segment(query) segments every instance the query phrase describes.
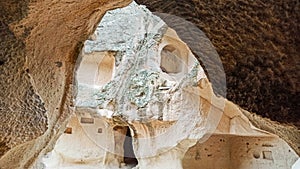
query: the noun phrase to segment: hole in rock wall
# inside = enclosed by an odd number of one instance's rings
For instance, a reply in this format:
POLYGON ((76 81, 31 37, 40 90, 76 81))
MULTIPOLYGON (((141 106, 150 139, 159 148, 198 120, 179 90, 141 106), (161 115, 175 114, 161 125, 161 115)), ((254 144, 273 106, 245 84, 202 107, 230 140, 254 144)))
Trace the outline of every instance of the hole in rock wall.
POLYGON ((98 66, 98 69, 96 77, 96 85, 101 86, 107 83, 112 79, 113 73, 115 62, 115 58, 113 56, 109 55, 105 55, 101 61, 98 66))
POLYGON ((72 128, 71 127, 67 127, 65 131, 63 132, 66 134, 72 134, 72 128))
POLYGON ((5 62, 0 60, 0 66, 4 64, 5 62))
POLYGON ((269 160, 273 160, 272 153, 272 151, 263 151, 263 158, 269 160))
POLYGON ((89 118, 81 117, 80 122, 84 124, 94 124, 94 119, 93 118, 89 118))
POLYGON ((162 49, 161 54, 161 60, 160 67, 163 72, 168 73, 176 74, 182 72, 183 70, 184 62, 183 58, 182 58, 180 53, 174 46, 168 45, 162 49))
POLYGON ((127 166, 131 168, 136 166, 138 163, 138 162, 134 153, 133 146, 132 137, 130 130, 128 126, 116 126, 112 129, 114 130, 115 146, 116 152, 119 152, 121 156, 120 158, 120 162, 127 166))
POLYGON ((123 148, 124 146, 124 162, 126 165, 135 166, 139 163, 138 162, 136 158, 134 153, 132 141, 132 137, 129 127, 127 127, 126 137, 125 138, 123 148))
POLYGON ((253 152, 253 156, 255 159, 259 159, 260 157, 260 152, 255 151, 253 152))
POLYGON ((79 84, 83 84, 97 86, 102 86, 109 82, 112 79, 114 71, 115 63, 114 53, 110 52, 95 52, 87 54, 82 54, 82 60, 79 67, 77 71, 77 78, 76 78, 79 84))
POLYGON ((76 72, 75 77, 77 84, 76 91, 77 89, 76 96, 76 106, 81 107, 97 107, 97 102, 94 96, 99 92, 99 88, 103 87, 113 79, 115 66, 115 52, 108 51, 104 52, 95 52, 87 53, 83 50, 80 57, 81 57, 80 63, 76 72))

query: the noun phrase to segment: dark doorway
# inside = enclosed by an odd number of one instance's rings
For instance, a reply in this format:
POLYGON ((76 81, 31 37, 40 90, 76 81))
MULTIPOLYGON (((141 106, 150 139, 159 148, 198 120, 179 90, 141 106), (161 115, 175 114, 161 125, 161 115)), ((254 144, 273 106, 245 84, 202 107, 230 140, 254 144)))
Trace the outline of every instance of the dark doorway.
POLYGON ((125 138, 123 147, 124 149, 124 162, 125 164, 133 167, 137 165, 138 163, 137 159, 136 158, 133 150, 132 137, 129 127, 127 127, 126 137, 125 138))

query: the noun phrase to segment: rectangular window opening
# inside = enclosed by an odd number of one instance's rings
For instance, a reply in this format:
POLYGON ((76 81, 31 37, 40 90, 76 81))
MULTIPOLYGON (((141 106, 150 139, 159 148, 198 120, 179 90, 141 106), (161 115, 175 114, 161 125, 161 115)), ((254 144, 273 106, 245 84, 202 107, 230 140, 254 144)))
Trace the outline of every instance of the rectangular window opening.
POLYGON ((263 151, 263 159, 272 160, 273 160, 272 153, 271 151, 263 151))
POLYGON ((94 124, 94 118, 89 118, 81 117, 80 123, 81 121, 81 123, 90 124, 94 124))

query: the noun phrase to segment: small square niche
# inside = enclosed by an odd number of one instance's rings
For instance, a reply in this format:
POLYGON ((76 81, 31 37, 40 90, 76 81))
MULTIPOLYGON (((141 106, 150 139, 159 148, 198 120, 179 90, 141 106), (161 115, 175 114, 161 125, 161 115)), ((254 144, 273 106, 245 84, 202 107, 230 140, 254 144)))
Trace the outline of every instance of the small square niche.
POLYGON ((272 160, 273 160, 272 153, 271 151, 263 151, 263 159, 272 160))
POLYGON ((72 134, 72 128, 71 127, 67 127, 64 132, 66 134, 72 134))

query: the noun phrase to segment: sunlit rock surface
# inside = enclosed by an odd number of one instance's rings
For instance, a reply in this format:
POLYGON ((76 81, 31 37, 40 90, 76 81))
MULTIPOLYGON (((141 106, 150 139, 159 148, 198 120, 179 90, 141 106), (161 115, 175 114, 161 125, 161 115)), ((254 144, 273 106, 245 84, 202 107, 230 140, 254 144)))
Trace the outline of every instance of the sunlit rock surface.
POLYGON ((98 26, 95 33, 86 41, 80 56, 76 76, 77 83, 76 108, 76 113, 71 119, 64 134, 58 140, 53 151, 43 158, 44 168, 79 168, 120 168, 159 169, 164 168, 173 169, 188 168, 186 169, 201 168, 207 169, 220 168, 244 169, 269 168, 285 169, 291 167, 298 157, 294 151, 281 139, 277 136, 253 127, 240 108, 223 98, 215 96, 211 86, 202 68, 185 43, 179 39, 175 31, 170 28, 159 18, 153 15, 144 7, 133 2, 130 6, 112 11, 107 12, 98 26))

